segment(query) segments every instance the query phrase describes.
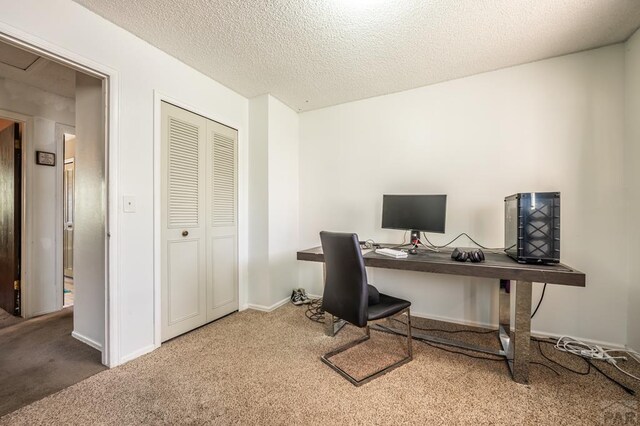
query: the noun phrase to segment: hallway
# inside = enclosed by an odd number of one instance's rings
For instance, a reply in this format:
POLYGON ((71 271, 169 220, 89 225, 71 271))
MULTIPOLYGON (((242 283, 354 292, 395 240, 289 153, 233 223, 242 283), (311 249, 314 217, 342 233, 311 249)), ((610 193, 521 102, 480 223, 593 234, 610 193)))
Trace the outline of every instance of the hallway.
MULTIPOLYGON (((58 312, 18 322, 0 329, 0 414, 2 416, 23 406, 70 386, 106 369, 101 363, 101 353, 72 337, 73 323, 73 308, 66 308, 58 312)), ((4 312, 0 312, 0 327, 13 318, 5 318, 4 312)))

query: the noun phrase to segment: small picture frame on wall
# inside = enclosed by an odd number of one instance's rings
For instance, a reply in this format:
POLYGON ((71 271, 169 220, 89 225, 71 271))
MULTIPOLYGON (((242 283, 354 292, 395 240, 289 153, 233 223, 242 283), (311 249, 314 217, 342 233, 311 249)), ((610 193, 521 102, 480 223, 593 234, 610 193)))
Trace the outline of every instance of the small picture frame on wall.
POLYGON ((56 157, 55 153, 46 152, 42 151, 36 151, 36 164, 41 165, 51 166, 55 166, 55 157, 56 157))

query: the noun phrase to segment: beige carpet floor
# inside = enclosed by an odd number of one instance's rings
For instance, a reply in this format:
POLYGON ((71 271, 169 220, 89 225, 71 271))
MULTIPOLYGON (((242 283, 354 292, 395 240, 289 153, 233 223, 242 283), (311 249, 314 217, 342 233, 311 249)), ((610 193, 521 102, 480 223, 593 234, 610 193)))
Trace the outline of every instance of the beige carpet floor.
MULTIPOLYGON (((504 362, 481 360, 453 354, 416 342, 413 361, 359 388, 354 387, 319 360, 321 354, 358 336, 360 331, 348 326, 334 338, 324 337, 321 325, 305 318, 304 308, 287 305, 271 313, 249 310, 229 316, 164 344, 160 349, 120 367, 100 373, 0 419, 0 425, 71 424, 79 425, 94 424, 132 425, 137 424, 331 424, 414 424, 418 425, 457 424, 603 424, 607 413, 622 405, 633 408, 638 402, 597 373, 581 376, 562 371, 560 376, 544 367, 533 364, 529 386, 514 383, 504 362)), ((400 338, 374 331, 369 348, 352 355, 370 357, 376 354, 391 360, 400 338)), ((549 346, 544 350, 551 357, 574 368, 585 368, 578 359, 556 352, 549 346)), ((470 340, 495 342, 495 337, 486 335, 459 335, 470 340)), ((351 362, 351 368, 369 369, 370 363, 351 362)), ((640 388, 637 383, 627 380, 627 384, 640 388)), ((534 361, 545 362, 537 353, 534 361)), ((434 322, 422 321, 423 326, 434 322)))

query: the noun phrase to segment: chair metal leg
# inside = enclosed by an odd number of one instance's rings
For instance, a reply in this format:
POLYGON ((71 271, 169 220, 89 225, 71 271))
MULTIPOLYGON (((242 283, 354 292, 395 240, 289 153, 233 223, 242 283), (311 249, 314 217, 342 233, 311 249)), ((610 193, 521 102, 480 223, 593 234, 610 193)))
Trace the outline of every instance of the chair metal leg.
POLYGON ((406 313, 407 311, 407 356, 411 358, 413 354, 412 349, 412 340, 411 327, 411 323, 410 308, 407 308, 406 313))
POLYGON ((336 317, 329 313, 325 311, 324 316, 324 325, 325 335, 330 336, 328 337, 333 337, 345 326, 347 322, 341 319, 336 322, 336 317))
POLYGON ((369 325, 365 326, 365 335, 358 339, 348 343, 332 351, 327 353, 321 357, 322 361, 354 385, 359 386, 368 382, 394 369, 403 365, 412 360, 412 344, 410 318, 410 307, 396 314, 400 315, 406 312, 408 317, 407 344, 407 355, 402 359, 359 380, 354 377, 332 362, 330 358, 362 343, 370 339, 370 330, 369 325))

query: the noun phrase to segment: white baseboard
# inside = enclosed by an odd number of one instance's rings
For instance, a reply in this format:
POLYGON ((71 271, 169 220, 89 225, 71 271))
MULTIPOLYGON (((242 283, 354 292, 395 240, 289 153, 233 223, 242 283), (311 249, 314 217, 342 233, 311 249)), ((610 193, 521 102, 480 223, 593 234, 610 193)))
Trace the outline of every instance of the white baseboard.
POLYGON ((532 330, 531 334, 533 337, 558 339, 564 336, 570 337, 581 341, 588 344, 602 346, 600 347, 611 349, 627 349, 626 345, 618 343, 591 339, 580 337, 574 336, 570 336, 549 332, 536 330, 532 330))
POLYGON ((287 297, 283 299, 270 306, 259 305, 255 304, 248 304, 246 305, 248 309, 252 309, 265 312, 270 312, 284 305, 290 301, 290 297, 287 297))
POLYGON ((153 344, 152 344, 131 353, 120 358, 120 365, 128 362, 134 359, 151 352, 160 347, 153 344))
POLYGON ((102 344, 99 343, 95 341, 94 340, 80 334, 75 331, 72 331, 72 337, 102 352, 102 344))

